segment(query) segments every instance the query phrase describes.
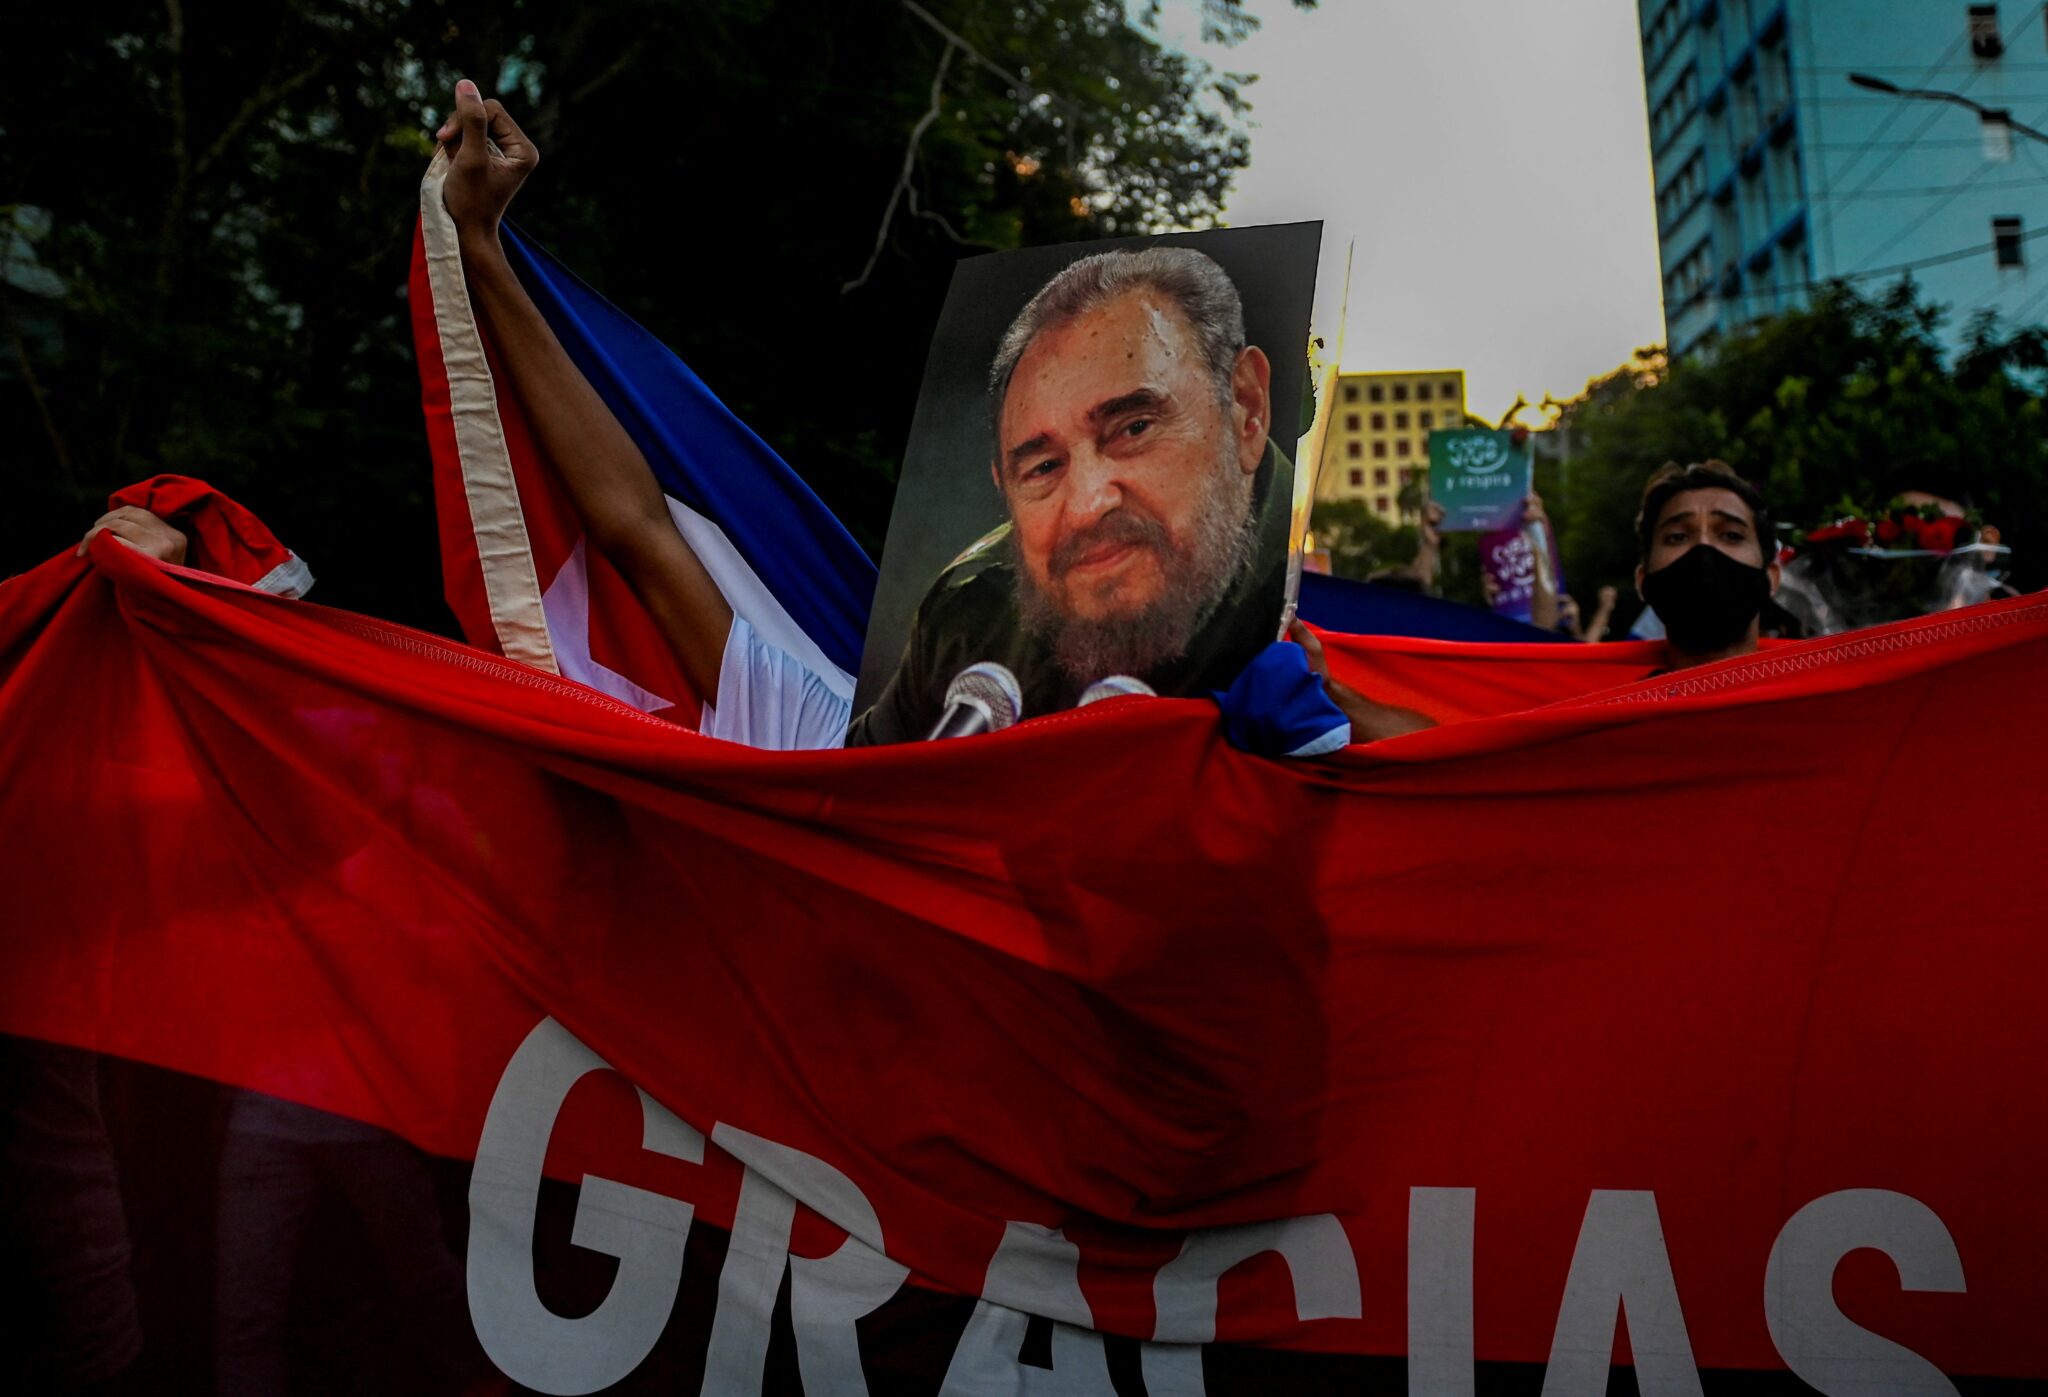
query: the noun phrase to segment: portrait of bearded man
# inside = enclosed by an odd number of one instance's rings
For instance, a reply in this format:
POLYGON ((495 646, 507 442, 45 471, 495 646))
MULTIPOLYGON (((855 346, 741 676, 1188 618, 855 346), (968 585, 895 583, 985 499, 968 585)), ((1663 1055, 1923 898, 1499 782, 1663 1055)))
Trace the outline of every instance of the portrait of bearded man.
POLYGON ((1284 599, 1292 467, 1272 438, 1273 368, 1264 350, 1247 343, 1243 302, 1231 277, 1209 255, 1181 245, 1095 253, 1071 263, 1040 288, 1002 335, 988 375, 989 473, 1007 518, 943 567, 918 604, 900 660, 873 702, 850 726, 848 746, 920 739, 943 710, 946 686, 968 664, 996 660, 1017 675, 1026 716, 1070 708, 1090 683, 1112 674, 1138 678, 1165 695, 1194 695, 1226 687, 1250 658, 1278 635, 1284 599))

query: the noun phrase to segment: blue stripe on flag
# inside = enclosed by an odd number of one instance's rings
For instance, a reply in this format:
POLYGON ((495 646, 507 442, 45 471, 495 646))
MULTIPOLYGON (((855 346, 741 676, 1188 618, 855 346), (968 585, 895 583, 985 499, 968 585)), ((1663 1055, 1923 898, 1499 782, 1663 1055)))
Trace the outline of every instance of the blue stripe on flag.
POLYGON ((876 581, 876 567, 819 498, 765 442, 733 414, 674 353, 536 245, 508 225, 504 230, 507 255, 526 288, 570 356, 647 458, 665 492, 717 525, 764 586, 825 656, 849 675, 857 673, 876 581))
POLYGON ((1455 641, 1499 643, 1565 641, 1570 637, 1500 616, 1489 610, 1401 589, 1304 571, 1296 610, 1302 619, 1326 630, 1352 634, 1401 636, 1455 641))

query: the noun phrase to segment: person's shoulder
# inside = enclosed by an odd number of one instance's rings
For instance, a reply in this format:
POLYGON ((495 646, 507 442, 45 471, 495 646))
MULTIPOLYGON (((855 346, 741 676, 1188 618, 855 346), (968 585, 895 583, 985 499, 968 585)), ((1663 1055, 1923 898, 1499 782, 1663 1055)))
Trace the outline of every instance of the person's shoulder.
POLYGON ((1007 521, 980 537, 957 555, 938 573, 917 610, 920 626, 942 619, 950 620, 1008 608, 1013 597, 1015 560, 1011 537, 1011 525, 1007 521))
POLYGON ((1011 569, 1014 565, 1014 556, 1011 543, 1012 525, 1007 520, 983 535, 953 558, 940 572, 932 590, 936 592, 964 585, 990 572, 1011 569))

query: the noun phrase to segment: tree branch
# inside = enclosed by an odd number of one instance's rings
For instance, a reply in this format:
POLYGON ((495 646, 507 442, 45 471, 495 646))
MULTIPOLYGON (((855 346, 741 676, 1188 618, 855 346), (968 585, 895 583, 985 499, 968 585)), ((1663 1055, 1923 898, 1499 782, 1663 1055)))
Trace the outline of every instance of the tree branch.
POLYGON ((0 320, 4 320, 8 337, 24 381, 34 402, 61 472, 67 484, 73 483, 75 477, 70 452, 50 407, 13 309, 13 302, 4 282, 0 280, 0 320))
POLYGON ((267 83, 245 101, 197 163, 196 172, 202 175, 224 154, 233 141, 250 122, 309 82, 323 70, 332 55, 323 53, 304 68, 277 83, 267 83))
MULTIPOLYGON (((872 251, 861 273, 840 287, 842 295, 851 293, 869 280, 885 247, 897 205, 908 193, 913 213, 916 209, 915 193, 912 183, 916 157, 922 136, 941 114, 943 105, 943 84, 956 48, 965 48, 964 41, 949 37, 932 81, 930 106, 914 127, 908 139, 899 176, 890 193, 872 251)), ((903 0, 910 9, 919 10, 912 0, 903 0)))

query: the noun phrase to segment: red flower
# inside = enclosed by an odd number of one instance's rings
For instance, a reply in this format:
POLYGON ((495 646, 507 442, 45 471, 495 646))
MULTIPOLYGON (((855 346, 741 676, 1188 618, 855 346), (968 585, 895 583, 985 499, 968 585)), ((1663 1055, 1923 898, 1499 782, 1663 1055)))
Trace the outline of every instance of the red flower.
POLYGON ((1866 546, 1870 537, 1867 523, 1863 519, 1851 518, 1811 531, 1807 536, 1807 543, 1815 544, 1847 540, 1858 546, 1866 546))
POLYGON ((1951 551, 1956 547, 1959 533, 1967 528, 1967 520, 1960 516, 1945 516, 1940 518, 1923 522, 1918 532, 1919 547, 1944 553, 1951 551))
POLYGON ((1878 521, 1875 527, 1875 540, 1881 545, 1889 547, 1899 543, 1905 536, 1906 531, 1897 518, 1887 517, 1878 521))

